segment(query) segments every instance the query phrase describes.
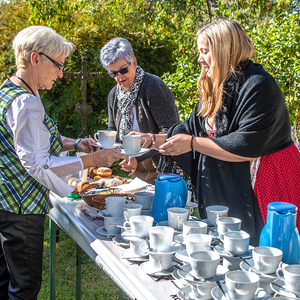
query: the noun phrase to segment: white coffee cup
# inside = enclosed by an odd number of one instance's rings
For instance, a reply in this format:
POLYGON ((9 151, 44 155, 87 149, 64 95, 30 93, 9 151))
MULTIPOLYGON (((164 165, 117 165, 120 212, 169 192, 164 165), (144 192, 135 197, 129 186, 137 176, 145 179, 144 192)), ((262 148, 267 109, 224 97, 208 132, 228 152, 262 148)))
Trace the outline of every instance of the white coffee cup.
POLYGON ((196 252, 202 250, 208 250, 212 240, 212 238, 210 235, 206 234, 191 234, 185 237, 186 249, 188 255, 189 255, 194 252, 196 252))
POLYGON ((188 191, 187 194, 188 192, 186 205, 188 205, 190 203, 192 195, 192 191, 188 191))
POLYGON ((111 147, 114 145, 116 138, 117 131, 103 130, 98 130, 94 135, 94 139, 99 142, 101 146, 106 147, 111 147))
POLYGON ((208 223, 209 226, 216 226, 216 219, 220 218, 221 217, 227 217, 229 208, 227 206, 219 205, 214 205, 206 207, 206 211, 207 215, 208 223))
POLYGON ((141 215, 142 205, 137 203, 129 203, 122 205, 123 216, 125 221, 128 221, 131 216, 140 215, 141 215))
POLYGON ((245 254, 248 251, 250 239, 250 235, 247 232, 243 231, 229 231, 224 234, 224 249, 234 255, 237 256, 245 254))
POLYGON ((141 204, 143 210, 147 210, 151 209, 153 203, 154 197, 154 193, 152 192, 145 192, 141 191, 143 192, 138 192, 134 193, 134 197, 135 203, 141 204))
POLYGON ((282 277, 281 273, 279 271, 280 269, 283 273, 284 281, 286 285, 291 291, 296 293, 300 293, 300 265, 298 264, 290 265, 282 264, 278 270, 277 269, 276 273, 278 277, 282 277))
POLYGON ((183 228, 183 223, 187 221, 189 216, 189 210, 184 208, 176 207, 172 207, 167 209, 168 217, 168 225, 176 230, 182 230, 183 228))
POLYGON ((208 300, 212 299, 211 293, 212 289, 217 285, 214 283, 209 281, 205 281, 200 284, 194 284, 196 283, 190 284, 189 285, 191 292, 187 295, 189 295, 191 299, 208 300))
POLYGON ((283 253, 282 250, 272 247, 256 247, 256 248, 252 250, 252 254, 254 265, 255 268, 260 272, 266 274, 272 274, 276 271, 278 267, 280 262, 281 262, 283 253))
POLYGON ((106 208, 107 214, 109 214, 113 217, 121 217, 122 215, 122 205, 124 205, 126 203, 127 199, 122 197, 117 197, 111 196, 113 197, 107 197, 105 200, 106 204, 106 208))
POLYGON ((187 235, 192 234, 207 234, 207 223, 200 221, 187 221, 183 223, 183 237, 185 238, 187 235))
POLYGON ((171 247, 172 241, 173 243, 174 230, 173 228, 166 226, 154 226, 156 227, 149 228, 149 239, 150 245, 153 250, 157 252, 169 252, 171 247))
POLYGON ((219 235, 223 234, 228 231, 237 231, 241 230, 241 220, 237 218, 233 217, 221 217, 216 220, 217 228, 219 235))
POLYGON ((122 136, 122 140, 125 153, 130 153, 134 154, 139 152, 142 147, 146 144, 147 140, 146 138, 141 136, 142 135, 125 135, 127 136, 122 136), (142 142, 142 146, 141 144, 142 142))
POLYGON ((116 222, 115 221, 120 219, 120 217, 104 217, 104 226, 108 234, 119 234, 121 232, 121 228, 112 223, 116 222))
POLYGON ((235 270, 241 270, 240 266, 241 260, 240 258, 236 256, 232 256, 224 255, 223 258, 223 266, 229 269, 230 271, 235 270))
POLYGON ((259 283, 259 276, 256 274, 252 272, 246 272, 238 270, 236 271, 230 271, 225 274, 225 280, 226 286, 230 299, 237 300, 252 300, 258 287, 259 283))
POLYGON ((140 215, 142 216, 133 216, 129 218, 129 221, 125 221, 123 225, 124 229, 127 230, 131 230, 132 235, 142 238, 149 237, 149 230, 153 225, 154 218, 150 216, 146 216, 140 215))
POLYGON ((145 241, 143 239, 137 238, 131 238, 130 241, 130 249, 134 257, 135 256, 146 256, 147 254, 147 253, 143 251, 140 247, 145 241))
POLYGON ((173 254, 172 252, 167 253, 161 252, 149 252, 149 263, 151 270, 152 268, 154 272, 156 271, 160 271, 165 270, 171 267, 173 254))
POLYGON ((217 253, 213 251, 198 251, 190 254, 190 264, 192 269, 191 274, 198 278, 202 278, 207 279, 211 278, 216 274, 216 270, 220 262, 220 255, 217 253))

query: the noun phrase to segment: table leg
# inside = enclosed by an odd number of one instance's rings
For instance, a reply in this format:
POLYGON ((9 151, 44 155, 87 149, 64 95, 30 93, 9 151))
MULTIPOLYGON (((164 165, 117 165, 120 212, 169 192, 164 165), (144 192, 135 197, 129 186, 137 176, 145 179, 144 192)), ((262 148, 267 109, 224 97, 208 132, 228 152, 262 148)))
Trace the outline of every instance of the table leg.
POLYGON ((50 288, 49 286, 50 291, 50 295, 49 299, 51 300, 55 300, 55 275, 56 251, 56 236, 57 234, 56 229, 56 225, 54 221, 52 221, 49 217, 49 232, 50 252, 50 267, 49 265, 50 272, 49 276, 50 282, 50 288))
POLYGON ((120 287, 119 290, 119 300, 123 300, 124 298, 123 299, 123 294, 124 294, 122 289, 120 287))
POLYGON ((81 263, 82 263, 89 258, 88 254, 82 257, 82 253, 86 253, 77 245, 79 244, 75 243, 75 260, 76 258, 75 265, 75 300, 80 300, 81 298, 81 263))

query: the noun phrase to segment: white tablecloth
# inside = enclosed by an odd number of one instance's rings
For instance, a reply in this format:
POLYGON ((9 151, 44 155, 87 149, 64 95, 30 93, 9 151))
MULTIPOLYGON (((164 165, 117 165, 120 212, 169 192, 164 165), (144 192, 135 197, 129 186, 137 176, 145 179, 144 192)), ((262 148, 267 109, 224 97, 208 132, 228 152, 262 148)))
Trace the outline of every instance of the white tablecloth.
POLYGON ((125 249, 118 246, 105 236, 102 236, 96 232, 97 228, 103 226, 103 220, 98 220, 90 221, 77 207, 78 204, 83 206, 92 216, 98 215, 95 209, 85 204, 84 200, 74 201, 70 201, 66 198, 62 198, 51 192, 50 197, 53 207, 49 213, 49 217, 75 241, 85 252, 131 299, 144 300, 156 300, 179 299, 176 295, 178 291, 169 280, 163 279, 156 281, 141 270, 138 265, 121 258, 121 253, 125 249))

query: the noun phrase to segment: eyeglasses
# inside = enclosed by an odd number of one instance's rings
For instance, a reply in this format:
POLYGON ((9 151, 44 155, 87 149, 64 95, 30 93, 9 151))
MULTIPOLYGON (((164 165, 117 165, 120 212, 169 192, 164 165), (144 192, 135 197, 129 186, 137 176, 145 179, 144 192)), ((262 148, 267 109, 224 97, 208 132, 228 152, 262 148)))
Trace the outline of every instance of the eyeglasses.
POLYGON ((47 57, 50 61, 54 63, 56 67, 58 67, 59 70, 63 70, 65 66, 64 65, 57 62, 45 54, 43 53, 39 53, 39 55, 43 55, 47 57))
POLYGON ((121 69, 117 71, 108 72, 107 74, 112 78, 115 78, 118 74, 119 72, 122 76, 123 75, 128 73, 128 68, 130 64, 129 62, 128 66, 121 69))

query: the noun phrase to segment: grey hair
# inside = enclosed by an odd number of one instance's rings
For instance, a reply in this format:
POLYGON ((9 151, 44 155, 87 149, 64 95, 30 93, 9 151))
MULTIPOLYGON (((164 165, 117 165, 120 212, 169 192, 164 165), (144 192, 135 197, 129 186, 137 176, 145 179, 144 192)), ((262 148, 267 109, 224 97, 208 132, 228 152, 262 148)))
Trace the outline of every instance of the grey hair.
POLYGON ((123 58, 124 59, 129 63, 133 63, 132 62, 135 57, 132 46, 128 40, 124 38, 120 37, 115 37, 107 42, 102 48, 100 52, 100 61, 103 67, 108 71, 108 66, 112 64, 118 60, 123 58))
POLYGON ((20 31, 15 37, 13 41, 13 47, 17 68, 25 68, 28 63, 30 63, 30 54, 33 52, 44 53, 51 57, 55 57, 61 55, 63 52, 65 57, 66 57, 73 51, 74 45, 68 41, 51 28, 44 26, 30 26, 20 31))

